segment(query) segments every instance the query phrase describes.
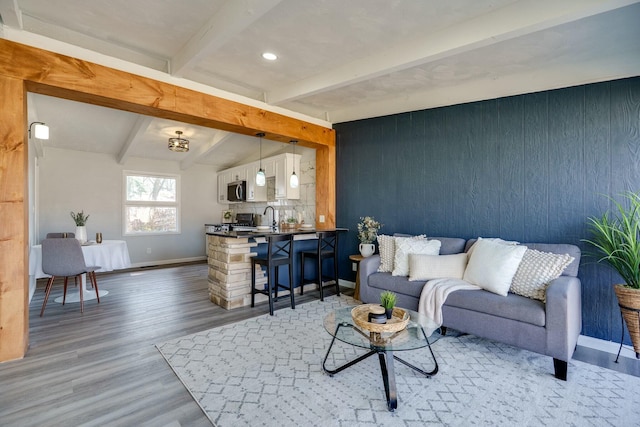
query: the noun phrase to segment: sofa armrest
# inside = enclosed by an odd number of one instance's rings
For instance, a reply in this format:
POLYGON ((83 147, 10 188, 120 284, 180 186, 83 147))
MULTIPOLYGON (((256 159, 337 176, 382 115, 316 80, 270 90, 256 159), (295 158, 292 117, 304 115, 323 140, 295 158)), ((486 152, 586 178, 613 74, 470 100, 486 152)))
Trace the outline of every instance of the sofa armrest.
POLYGON ((377 293, 370 288, 368 278, 371 274, 376 273, 380 265, 380 254, 369 256, 360 261, 359 268, 360 298, 361 301, 368 303, 379 300, 379 289, 377 293))
POLYGON ((575 348, 582 326, 581 301, 581 282, 577 277, 561 276, 549 284, 546 293, 546 318, 547 340, 547 355, 565 361, 570 361, 575 348))
POLYGON ((377 254, 367 257, 360 261, 359 269, 360 275, 360 283, 367 283, 367 277, 377 271, 381 263, 380 255, 377 254))

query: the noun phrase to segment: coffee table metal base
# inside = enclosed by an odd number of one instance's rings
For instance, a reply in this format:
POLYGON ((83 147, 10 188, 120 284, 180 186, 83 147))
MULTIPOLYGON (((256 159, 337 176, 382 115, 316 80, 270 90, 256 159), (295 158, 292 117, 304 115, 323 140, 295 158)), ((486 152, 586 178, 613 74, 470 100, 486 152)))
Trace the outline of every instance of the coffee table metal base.
MULTIPOLYGON (((417 367, 394 355, 392 351, 386 350, 382 347, 372 346, 372 350, 357 358, 333 370, 327 369, 326 362, 336 339, 336 336, 340 327, 348 327, 353 328, 353 325, 346 323, 339 323, 337 328, 326 354, 322 365, 324 372, 332 376, 362 361, 375 354, 378 354, 388 407, 388 410, 392 412, 397 408, 397 390, 395 378, 394 359, 398 361, 419 373, 429 378, 438 373, 438 363, 432 350, 430 344, 427 345, 435 366, 433 370, 429 371, 425 371, 417 367)), ((420 328, 427 343, 429 342, 424 330, 420 328)))

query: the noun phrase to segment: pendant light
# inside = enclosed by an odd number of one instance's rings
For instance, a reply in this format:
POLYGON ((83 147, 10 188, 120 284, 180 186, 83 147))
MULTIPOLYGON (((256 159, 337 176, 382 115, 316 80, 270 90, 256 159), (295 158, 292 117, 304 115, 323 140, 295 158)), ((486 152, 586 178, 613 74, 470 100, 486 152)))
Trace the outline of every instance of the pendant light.
POLYGON ((293 162, 293 170, 292 174, 290 178, 290 187, 293 188, 297 188, 299 184, 299 180, 297 174, 296 176, 295 167, 295 145, 296 145, 298 141, 294 140, 289 141, 293 146, 293 153, 294 157, 293 162))
POLYGON ((265 133, 259 133, 256 135, 260 137, 260 162, 259 171, 257 172, 255 182, 256 180, 256 185, 261 187, 266 185, 266 179, 264 170, 263 170, 261 162, 262 158, 262 139, 265 135, 265 133))
POLYGON ((180 136, 184 133, 178 130, 174 132, 178 135, 177 138, 169 138, 168 143, 168 149, 175 152, 189 152, 189 140, 183 138, 180 136))

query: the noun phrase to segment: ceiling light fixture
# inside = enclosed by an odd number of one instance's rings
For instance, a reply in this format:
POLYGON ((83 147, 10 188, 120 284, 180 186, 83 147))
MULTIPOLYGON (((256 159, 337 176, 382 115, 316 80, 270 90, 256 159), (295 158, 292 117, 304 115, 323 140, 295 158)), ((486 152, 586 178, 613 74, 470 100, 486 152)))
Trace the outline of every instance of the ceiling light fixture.
POLYGON ((273 53, 269 52, 264 52, 262 55, 263 58, 270 61, 274 61, 277 59, 277 55, 273 53))
POLYGON ((169 138, 168 142, 168 146, 169 150, 176 152, 189 152, 189 140, 180 137, 184 133, 181 131, 174 132, 179 136, 176 138, 169 138))
POLYGON ((264 170, 263 170, 261 162, 262 158, 262 139, 265 135, 265 133, 258 133, 257 136, 260 137, 260 162, 259 171, 257 172, 255 182, 256 180, 256 185, 261 187, 266 185, 266 178, 264 170))
POLYGON ((299 180, 298 177, 295 172, 295 145, 296 145, 298 141, 296 140, 291 140, 290 142, 293 146, 293 157, 294 155, 293 164, 293 170, 292 174, 290 178, 290 187, 293 188, 297 188, 299 184, 299 180))
POLYGON ((31 138, 31 134, 32 128, 35 124, 34 134, 35 138, 39 139, 48 140, 49 138, 49 128, 45 123, 41 122, 32 122, 29 126, 28 134, 30 139, 31 138))

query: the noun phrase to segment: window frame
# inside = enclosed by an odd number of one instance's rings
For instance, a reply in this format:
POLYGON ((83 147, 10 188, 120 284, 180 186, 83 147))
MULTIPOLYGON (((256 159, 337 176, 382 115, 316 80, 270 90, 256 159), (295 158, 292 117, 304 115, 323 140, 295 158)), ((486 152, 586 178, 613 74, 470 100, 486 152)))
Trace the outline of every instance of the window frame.
POLYGON ((175 174, 137 171, 127 170, 123 170, 123 176, 122 180, 123 184, 122 199, 122 230, 123 236, 131 237, 140 236, 174 235, 181 234, 181 202, 180 179, 180 175, 175 174), (131 232, 127 230, 127 211, 129 207, 175 207, 176 211, 176 231, 171 231, 131 232), (127 177, 136 177, 159 178, 170 178, 175 180, 175 202, 157 201, 133 201, 127 200, 128 189, 127 186, 127 177))

